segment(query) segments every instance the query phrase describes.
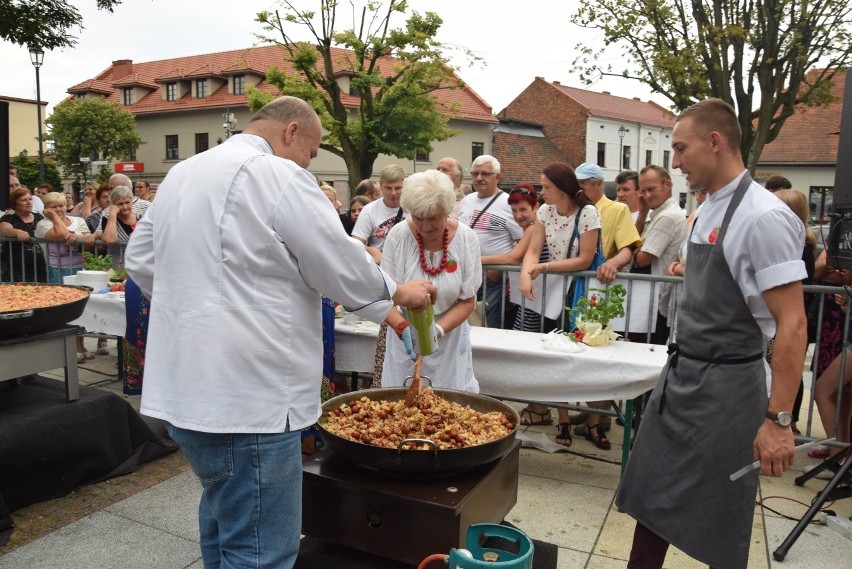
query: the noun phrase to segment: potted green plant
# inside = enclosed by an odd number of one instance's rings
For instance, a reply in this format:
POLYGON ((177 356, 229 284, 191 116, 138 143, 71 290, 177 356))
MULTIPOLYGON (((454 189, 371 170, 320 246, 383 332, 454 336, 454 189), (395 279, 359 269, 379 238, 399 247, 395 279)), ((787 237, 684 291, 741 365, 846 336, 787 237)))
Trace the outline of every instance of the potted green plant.
POLYGON ((98 255, 88 252, 83 252, 83 269, 89 271, 100 271, 109 272, 112 268, 112 258, 110 254, 102 255, 98 255))
POLYGON ((590 288, 587 296, 580 299, 571 310, 572 315, 575 319, 575 329, 567 335, 573 340, 593 346, 604 346, 619 336, 611 329, 611 320, 624 316, 624 302, 627 292, 625 287, 620 282, 602 289, 598 288, 590 288))

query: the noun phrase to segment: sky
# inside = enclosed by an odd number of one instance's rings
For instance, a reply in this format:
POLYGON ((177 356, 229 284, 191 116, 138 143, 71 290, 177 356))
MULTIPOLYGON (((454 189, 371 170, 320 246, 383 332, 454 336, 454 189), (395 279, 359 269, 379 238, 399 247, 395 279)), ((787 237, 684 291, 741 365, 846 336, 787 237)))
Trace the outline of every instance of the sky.
MULTIPOLYGON (((498 113, 538 76, 566 85, 646 100, 650 98, 667 107, 667 101, 637 81, 606 76, 590 86, 585 86, 571 70, 578 41, 601 42, 601 35, 570 23, 579 0, 530 0, 510 5, 481 0, 409 0, 409 12, 436 11, 444 20, 436 39, 449 46, 461 46, 475 52, 486 63, 470 66, 464 58, 454 57, 452 62, 460 68, 458 74, 498 113)), ((113 60, 128 59, 140 62, 244 48, 258 44, 255 34, 263 32, 260 24, 254 21, 257 12, 276 8, 274 0, 240 0, 233 2, 202 0, 127 0, 112 13, 97 10, 95 0, 69 0, 82 13, 84 29, 73 31, 79 40, 75 47, 46 52, 40 72, 41 100, 49 102, 48 113, 67 96, 66 90, 108 68, 113 60)), ((0 60, 3 64, 0 95, 36 100, 35 72, 27 48, 0 42, 0 60)), ((337 28, 351 28, 352 3, 340 2, 337 28)), ((293 0, 295 7, 317 11, 320 0, 293 0)), ((292 28, 297 39, 310 39, 298 28, 292 28)), ((402 25, 403 17, 397 17, 396 24, 402 25)), ((364 3, 360 0, 355 0, 356 7, 364 3)))

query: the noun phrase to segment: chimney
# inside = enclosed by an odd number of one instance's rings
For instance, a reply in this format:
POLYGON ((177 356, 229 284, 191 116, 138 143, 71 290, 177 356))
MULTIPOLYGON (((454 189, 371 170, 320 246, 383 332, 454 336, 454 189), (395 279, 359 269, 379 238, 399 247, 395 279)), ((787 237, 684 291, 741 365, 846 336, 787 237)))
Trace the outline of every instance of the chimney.
POLYGON ((638 101, 642 102, 640 101, 642 100, 638 97, 633 97, 633 100, 638 101))
POLYGON ((112 62, 113 81, 117 81, 129 75, 133 72, 133 64, 132 60, 125 59, 123 60, 117 60, 112 62))
POLYGON ((561 85, 561 82, 559 81, 554 81, 553 84, 556 85, 561 85))
POLYGON ((608 91, 603 91, 602 94, 606 95, 610 95, 612 94, 608 91))

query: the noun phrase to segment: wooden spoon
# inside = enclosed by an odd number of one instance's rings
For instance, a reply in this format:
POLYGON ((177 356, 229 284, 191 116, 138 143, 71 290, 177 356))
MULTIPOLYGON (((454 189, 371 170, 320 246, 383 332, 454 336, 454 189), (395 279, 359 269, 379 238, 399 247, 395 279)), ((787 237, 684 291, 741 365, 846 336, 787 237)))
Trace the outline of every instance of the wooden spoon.
POLYGON ((417 355, 415 362, 414 373, 411 385, 409 387, 406 393, 405 406, 413 406, 419 394, 421 386, 421 381, 422 355, 417 355))

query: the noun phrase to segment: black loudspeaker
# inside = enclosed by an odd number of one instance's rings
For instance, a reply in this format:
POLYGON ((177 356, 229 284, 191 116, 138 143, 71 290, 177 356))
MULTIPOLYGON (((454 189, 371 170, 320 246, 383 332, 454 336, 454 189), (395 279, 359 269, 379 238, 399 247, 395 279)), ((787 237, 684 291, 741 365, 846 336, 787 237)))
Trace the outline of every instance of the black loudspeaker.
POLYGON ((839 138, 838 152, 836 162, 836 174, 833 195, 833 203, 835 210, 842 213, 846 210, 852 210, 852 73, 846 72, 845 88, 839 138))
POLYGON ((836 167, 835 184, 833 194, 833 200, 834 218, 831 225, 828 248, 834 267, 840 269, 852 269, 852 72, 846 74, 836 167))
POLYGON ((8 174, 10 162, 9 121, 9 103, 6 101, 0 101, 0 212, 5 212, 9 205, 9 183, 8 174))

